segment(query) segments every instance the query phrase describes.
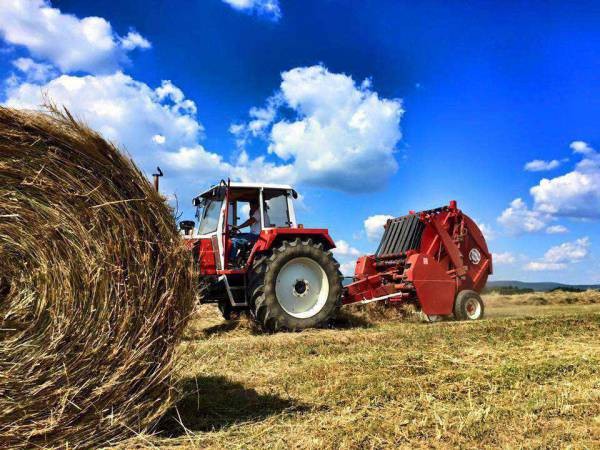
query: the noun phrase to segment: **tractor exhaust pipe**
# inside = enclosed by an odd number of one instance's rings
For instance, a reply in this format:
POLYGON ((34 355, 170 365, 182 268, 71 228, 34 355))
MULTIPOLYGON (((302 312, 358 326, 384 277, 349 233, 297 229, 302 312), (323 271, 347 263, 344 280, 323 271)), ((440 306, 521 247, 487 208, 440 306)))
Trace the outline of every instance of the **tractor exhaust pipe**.
POLYGON ((157 192, 159 192, 159 178, 164 176, 164 175, 161 169, 157 165, 157 173, 152 174, 154 183, 154 187, 157 192))

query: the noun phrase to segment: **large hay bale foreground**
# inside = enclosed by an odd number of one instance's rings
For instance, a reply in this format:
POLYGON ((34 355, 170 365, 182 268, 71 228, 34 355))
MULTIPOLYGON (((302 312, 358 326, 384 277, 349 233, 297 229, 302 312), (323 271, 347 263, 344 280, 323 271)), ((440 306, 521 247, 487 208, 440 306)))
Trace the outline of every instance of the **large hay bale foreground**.
POLYGON ((91 447, 127 436, 150 427, 169 405, 171 393, 169 385, 174 349, 193 303, 191 276, 186 252, 182 248, 170 210, 133 163, 98 135, 66 114, 43 114, 0 108, 0 448, 38 447, 91 447))

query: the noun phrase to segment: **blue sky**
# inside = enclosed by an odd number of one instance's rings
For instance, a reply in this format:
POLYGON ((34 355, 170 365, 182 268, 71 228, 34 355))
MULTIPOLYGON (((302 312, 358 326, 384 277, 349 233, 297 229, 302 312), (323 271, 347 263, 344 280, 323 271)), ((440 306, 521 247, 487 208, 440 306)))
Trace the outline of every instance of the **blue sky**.
POLYGON ((165 172, 164 189, 175 194, 188 216, 191 195, 222 177, 294 183, 303 196, 298 214, 305 225, 327 226, 341 246, 337 257, 348 267, 357 254, 373 252, 384 216, 438 206, 452 199, 483 226, 496 259, 495 279, 548 280, 583 283, 600 282, 600 155, 600 54, 600 4, 596 2, 432 2, 312 0, 76 1, 0 0, 0 101, 15 107, 39 106, 42 92, 67 107, 126 149, 148 174, 159 163, 165 172))

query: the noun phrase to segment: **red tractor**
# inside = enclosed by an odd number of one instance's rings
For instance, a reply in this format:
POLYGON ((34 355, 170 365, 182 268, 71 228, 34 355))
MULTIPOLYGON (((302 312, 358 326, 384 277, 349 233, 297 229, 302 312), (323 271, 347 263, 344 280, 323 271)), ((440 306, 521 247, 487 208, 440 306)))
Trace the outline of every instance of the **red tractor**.
POLYGON ((457 319, 480 319, 483 315, 484 306, 479 294, 492 270, 491 255, 481 232, 473 220, 461 212, 453 201, 449 206, 407 215, 388 221, 376 254, 359 258, 352 281, 344 286, 338 264, 331 252, 335 245, 327 229, 305 228, 296 222, 293 201, 298 196, 292 186, 222 182, 194 198, 198 223, 183 220, 180 225, 199 270, 200 303, 217 303, 224 318, 229 319, 234 312, 249 311, 252 317, 266 330, 297 330, 319 326, 329 321, 341 305, 382 301, 392 304, 413 303, 428 316, 453 316, 457 319), (255 235, 240 235, 239 226, 251 223, 255 235), (254 219, 245 220, 250 214, 254 219))
POLYGON ((198 227, 191 221, 182 222, 181 227, 199 267, 201 303, 217 303, 225 319, 229 319, 232 312, 248 310, 254 319, 267 330, 311 328, 328 321, 341 305, 342 279, 338 264, 330 251, 335 245, 327 230, 306 228, 297 223, 293 203, 297 195, 292 186, 243 183, 228 183, 222 182, 193 199, 197 210, 198 227), (259 233, 254 241, 236 242, 237 228, 248 217, 251 203, 258 205, 259 233), (237 248, 232 252, 234 243, 237 248))

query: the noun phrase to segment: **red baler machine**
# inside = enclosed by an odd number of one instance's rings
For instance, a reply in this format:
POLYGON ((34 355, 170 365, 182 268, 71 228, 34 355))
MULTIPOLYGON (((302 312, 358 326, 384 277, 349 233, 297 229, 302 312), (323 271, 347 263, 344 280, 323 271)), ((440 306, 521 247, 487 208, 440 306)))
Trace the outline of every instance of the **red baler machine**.
POLYGON ((390 303, 416 303, 427 316, 447 316, 453 314, 459 318, 467 319, 482 315, 483 311, 476 310, 481 302, 472 301, 469 296, 479 298, 479 293, 485 285, 488 275, 492 273, 492 259, 483 235, 476 223, 459 209, 453 200, 448 206, 421 212, 412 212, 405 216, 389 220, 385 226, 383 237, 375 254, 358 258, 353 282, 345 287, 342 300, 343 304, 366 303, 384 300, 390 303), (462 312, 455 309, 455 300, 458 308, 463 308, 462 312))

